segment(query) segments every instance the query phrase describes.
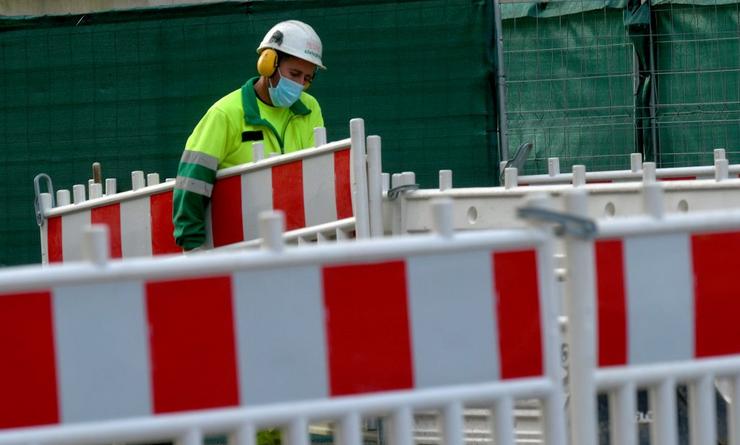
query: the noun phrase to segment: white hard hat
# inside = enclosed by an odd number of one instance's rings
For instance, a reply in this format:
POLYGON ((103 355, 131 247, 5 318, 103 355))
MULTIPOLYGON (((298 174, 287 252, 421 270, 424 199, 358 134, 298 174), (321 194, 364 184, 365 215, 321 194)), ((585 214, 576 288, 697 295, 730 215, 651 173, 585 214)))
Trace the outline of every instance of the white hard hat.
POLYGON ((289 20, 278 23, 269 30, 265 36, 257 49, 257 54, 261 53, 265 49, 270 48, 302 59, 312 63, 325 70, 325 66, 322 63, 322 44, 319 37, 311 26, 300 21, 294 20, 289 20))

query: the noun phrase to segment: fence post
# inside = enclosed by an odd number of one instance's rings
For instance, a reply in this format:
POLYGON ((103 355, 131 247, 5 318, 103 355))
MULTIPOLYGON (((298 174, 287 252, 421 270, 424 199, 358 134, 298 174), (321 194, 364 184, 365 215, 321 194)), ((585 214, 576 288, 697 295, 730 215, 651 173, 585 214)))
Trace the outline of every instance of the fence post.
POLYGON ((365 131, 363 119, 359 118, 350 119, 351 155, 351 186, 353 201, 353 206, 356 223, 356 238, 370 238, 370 229, 368 199, 368 189, 366 165, 365 131))
MULTIPOLYGON (((567 338, 570 346, 570 382, 576 382, 570 385, 570 405, 571 409, 569 420, 572 445, 590 445, 598 443, 596 428, 597 421, 594 373, 596 365, 596 350, 594 321, 596 317, 595 306, 596 287, 595 282, 594 245, 592 240, 580 239, 566 233, 565 242, 568 276, 566 283, 570 300, 566 305, 569 322, 567 338)), ((569 191, 565 196, 566 212, 578 216, 587 217, 587 191, 575 188, 569 191)))
POLYGON ((381 137, 373 135, 367 137, 367 153, 368 175, 368 194, 370 226, 370 232, 372 237, 383 237, 382 207, 382 186, 381 179, 382 169, 381 146, 381 137))

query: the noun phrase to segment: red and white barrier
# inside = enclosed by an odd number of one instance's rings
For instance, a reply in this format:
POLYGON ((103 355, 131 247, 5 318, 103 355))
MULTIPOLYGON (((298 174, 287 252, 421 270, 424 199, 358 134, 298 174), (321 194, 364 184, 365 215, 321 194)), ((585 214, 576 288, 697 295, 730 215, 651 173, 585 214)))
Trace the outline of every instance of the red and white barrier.
MULTIPOLYGON (((257 221, 259 213, 266 210, 282 210, 285 214, 288 231, 354 218, 358 238, 369 236, 368 198, 365 157, 364 128, 361 119, 353 120, 351 131, 354 139, 346 139, 321 146, 222 170, 218 172, 207 214, 207 246, 218 247, 255 239, 257 235, 257 221)), ((47 263, 78 260, 82 259, 80 241, 84 228, 91 224, 106 224, 111 234, 110 251, 112 256, 126 258, 173 253, 182 251, 174 242, 172 218, 172 193, 174 181, 93 199, 79 203, 51 208, 49 196, 42 196, 45 205, 45 221, 41 228, 42 262, 47 263)))
MULTIPOLYGON (((638 181, 642 180, 642 156, 638 153, 632 153, 630 159, 631 168, 626 170, 591 171, 583 173, 583 181, 588 184, 611 183, 638 181)), ((559 158, 548 158, 548 174, 522 175, 516 178, 519 185, 571 184, 577 180, 578 173, 561 173, 559 158)), ((717 169, 716 165, 712 166, 702 166, 659 168, 654 172, 658 181, 694 180, 699 179, 711 179, 715 177, 717 169)), ((728 165, 728 174, 734 178, 740 177, 740 164, 728 165)), ((714 160, 726 160, 725 149, 714 149, 714 160)))
MULTIPOLYGON (((655 165, 651 163, 645 163, 640 173, 642 181, 635 181, 605 184, 588 184, 583 176, 583 170, 579 169, 577 185, 565 184, 519 186, 516 180, 516 169, 507 169, 504 187, 452 188, 450 171, 440 171, 440 189, 424 189, 401 192, 396 200, 387 199, 384 203, 384 228, 386 233, 425 232, 430 228, 430 209, 432 200, 441 197, 452 198, 454 207, 454 225, 456 230, 507 229, 523 227, 527 224, 517 216, 517 209, 525 204, 528 199, 536 194, 546 194, 553 198, 553 209, 565 210, 563 196, 575 188, 586 191, 589 196, 587 206, 588 216, 594 219, 601 219, 645 214, 642 196, 644 185, 657 182, 655 165)), ((740 208, 740 179, 728 177, 726 160, 718 160, 715 179, 670 181, 660 182, 663 190, 662 199, 666 213, 689 213, 732 208, 740 208)), ((393 175, 402 179, 403 175, 393 175)))
MULTIPOLYGON (((0 272, 0 353, 5 359, 0 371, 0 428, 96 421, 202 409, 249 406, 404 390, 418 390, 495 382, 518 381, 511 396, 531 381, 532 387, 521 394, 545 398, 550 437, 562 438, 562 400, 560 396, 550 241, 543 231, 526 231, 470 234, 453 237, 431 236, 290 249, 283 252, 246 252, 130 260, 97 265, 88 263, 20 268, 0 272)), ((502 424, 512 423, 510 410, 501 412, 502 424)))
MULTIPOLYGON (((594 399, 596 391, 609 391, 613 400, 612 423, 613 442, 623 444, 636 444, 636 389, 648 387, 653 395, 651 406, 654 433, 659 443, 677 443, 676 383, 687 383, 690 389, 689 409, 692 425, 692 443, 717 443, 714 378, 729 378, 740 385, 740 331, 736 318, 740 303, 740 292, 735 279, 735 253, 740 247, 740 211, 721 211, 682 215, 663 215, 660 209, 652 209, 653 216, 637 217, 599 221, 597 238, 593 241, 567 238, 565 247, 568 260, 570 349, 574 383, 572 387, 573 416, 580 420, 572 429, 578 438, 574 443, 596 443, 594 399)), ((586 209, 585 194, 574 192, 568 196, 571 210, 581 214, 586 209)), ((660 194, 660 187, 654 183, 646 193, 660 194)), ((740 414, 735 399, 731 410, 735 420, 740 414)), ((740 432, 734 427, 732 443, 738 443, 740 432)), ((660 197, 652 203, 661 205, 660 197)))

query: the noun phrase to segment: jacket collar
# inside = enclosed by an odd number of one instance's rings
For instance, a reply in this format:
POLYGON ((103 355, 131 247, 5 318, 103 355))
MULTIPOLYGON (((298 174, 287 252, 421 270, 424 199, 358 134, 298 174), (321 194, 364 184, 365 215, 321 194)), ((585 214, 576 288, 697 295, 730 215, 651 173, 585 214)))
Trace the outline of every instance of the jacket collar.
MULTIPOLYGON (((246 82, 241 88, 242 94, 242 103, 244 114, 245 123, 249 125, 265 125, 271 127, 269 123, 261 117, 258 106, 256 94, 253 86, 260 77, 253 77, 246 82)), ((299 99, 290 107, 290 111, 296 115, 308 115, 312 111, 299 99)))

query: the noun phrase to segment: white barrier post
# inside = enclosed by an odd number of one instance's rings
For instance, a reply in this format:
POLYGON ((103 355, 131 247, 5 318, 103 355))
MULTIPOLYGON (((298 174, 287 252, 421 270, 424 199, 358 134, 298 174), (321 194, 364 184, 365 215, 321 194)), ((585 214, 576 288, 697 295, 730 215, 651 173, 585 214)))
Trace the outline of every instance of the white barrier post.
POLYGON ((86 199, 85 186, 81 184, 76 184, 74 185, 73 186, 73 200, 74 204, 79 204, 85 201, 86 199))
POLYGON ((637 424, 635 414, 637 410, 635 385, 630 382, 623 385, 610 397, 610 413, 613 413, 614 422, 612 422, 611 435, 613 444, 626 445, 637 445, 637 424))
POLYGON ((89 197, 90 199, 94 199, 102 197, 102 184, 98 183, 93 183, 89 185, 89 197))
POLYGON ((86 228, 83 233, 82 244, 82 255, 83 259, 92 263, 98 266, 102 266, 106 264, 110 256, 109 247, 109 238, 108 227, 103 224, 95 224, 86 228))
POLYGON ((514 408, 513 407, 513 401, 508 397, 504 397, 499 400, 495 401, 493 409, 494 415, 494 428, 495 438, 494 443, 498 444, 512 445, 516 444, 513 417, 514 408))
POLYGON ((133 171, 131 174, 132 190, 134 190, 135 191, 145 187, 145 182, 144 175, 143 171, 133 171))
POLYGON ((574 165, 572 168, 572 186, 577 187, 582 186, 586 184, 586 169, 585 165, 574 165))
POLYGON ((256 436, 257 432, 255 427, 251 424, 245 424, 238 429, 234 435, 234 445, 257 445, 256 440, 256 436))
POLYGON ((274 252, 282 252, 284 249, 283 235, 285 224, 283 211, 271 211, 264 211, 259 214, 259 235, 262 240, 262 249, 274 252))
POLYGON ((714 160, 716 161, 722 159, 726 159, 726 153, 724 148, 713 149, 714 160))
POLYGON ((68 205, 71 203, 70 196, 70 191, 65 189, 59 189, 61 190, 57 190, 56 194, 57 206, 61 206, 68 205))
POLYGON ((689 394, 690 408, 689 406, 691 441, 692 444, 712 444, 717 443, 715 393, 714 380, 714 376, 710 375, 703 375, 689 386, 689 394))
POLYGON ((105 181, 105 195, 109 196, 117 193, 117 182, 116 178, 107 178, 105 181))
POLYGON ((630 156, 630 168, 631 172, 636 173, 638 173, 642 168, 642 154, 640 153, 632 153, 630 156))
POLYGON ((716 159, 714 165, 715 163, 715 180, 719 182, 728 179, 729 175, 729 161, 726 159, 716 159))
MULTIPOLYGON (((400 212, 400 233, 404 234, 408 232, 407 225, 407 203, 405 193, 401 193, 398 198, 401 211, 400 212)), ((401 185, 408 186, 416 183, 415 172, 401 172, 401 185)))
POLYGON ((359 415, 355 412, 350 412, 341 418, 337 434, 337 439, 336 443, 346 445, 362 445, 361 426, 361 420, 359 415))
POLYGON ((518 186, 517 176, 518 172, 516 167, 509 167, 504 170, 504 189, 512 189, 518 186))
POLYGON ((382 169, 381 144, 381 140, 380 136, 367 136, 367 148, 368 182, 369 211, 370 223, 370 231, 372 237, 383 237, 382 207, 382 183, 381 179, 382 169))
POLYGON ((656 181, 656 164, 653 162, 644 162, 642 168, 643 178, 643 184, 647 184, 652 183, 656 181))
POLYGON ((309 432, 308 429, 308 423, 305 418, 300 417, 293 420, 290 424, 288 428, 288 438, 287 443, 290 445, 310 445, 308 437, 309 432))
POLYGON ((396 409, 393 413, 391 423, 392 435, 392 439, 391 443, 395 445, 413 445, 413 413, 410 407, 406 406, 403 406, 396 409))
POLYGON ((452 170, 439 170, 439 190, 442 191, 448 190, 452 188, 452 170))
POLYGON ((254 162, 258 162, 263 160, 265 156, 264 144, 261 142, 254 142, 252 145, 252 158, 254 162))
POLYGON ((327 144, 327 133, 325 127, 317 127, 313 129, 314 141, 314 147, 318 147, 327 144))
POLYGON ((732 392, 732 403, 730 404, 728 416, 728 433, 730 441, 729 443, 733 445, 740 445, 740 374, 731 380, 732 392))
POLYGON ((416 183, 415 173, 414 172, 406 171, 407 172, 402 172, 402 184, 405 185, 411 185, 416 183))
POLYGON ((355 118, 350 121, 351 153, 351 161, 352 165, 351 174, 351 187, 353 198, 353 206, 356 225, 356 235, 357 239, 370 237, 370 228, 368 202, 368 187, 366 165, 365 134, 364 123, 363 119, 355 118))
POLYGON ((444 439, 443 443, 447 445, 464 445, 464 417, 463 406, 458 400, 447 404, 443 409, 443 434, 444 439))
POLYGON ((151 173, 147 174, 147 186, 149 186, 158 185, 160 182, 160 178, 158 173, 151 173))
POLYGON ((665 378, 657 387, 652 389, 650 393, 651 395, 650 405, 655 414, 654 417, 654 427, 653 431, 654 437, 652 437, 651 443, 664 444, 674 444, 678 443, 677 431, 676 396, 675 380, 671 378, 665 378))
MULTIPOLYGON (((558 375, 550 381, 557 389, 543 400, 544 422, 543 429, 545 441, 555 444, 566 443, 566 427, 560 414, 563 410, 565 402, 561 388, 562 382, 559 377, 561 369, 561 337, 557 320, 562 311, 563 302, 557 300, 563 293, 556 281, 555 272, 556 268, 553 230, 550 223, 536 220, 528 220, 529 225, 547 234, 547 241, 542 243, 538 257, 538 266, 542 271, 539 276, 541 288, 543 295, 553 295, 551 299, 543 300, 541 309, 545 315, 543 352, 546 374, 550 376, 558 375)), ((511 399, 501 401, 498 409, 506 414, 498 414, 496 418, 496 428, 501 430, 501 435, 495 443, 516 443, 512 420, 513 414, 513 403, 511 399)), ((526 207, 551 211, 554 203, 548 194, 543 192, 537 192, 529 195, 526 201, 526 207)))
POLYGON ((433 228, 435 233, 445 238, 451 238, 454 233, 453 210, 453 202, 451 198, 447 197, 440 197, 434 199, 431 204, 432 210, 433 228))
POLYGON ((555 157, 551 157, 549 158, 548 159, 548 175, 551 176, 556 176, 560 174, 560 167, 559 158, 555 157))
POLYGON ((643 196, 643 208, 646 213, 657 219, 661 219, 664 215, 663 192, 661 184, 657 182, 644 184, 642 188, 643 196))
POLYGON ((184 434, 176 440, 176 445, 203 445, 203 436, 202 432, 198 429, 193 428, 184 433, 184 434))
MULTIPOLYGON (((400 197, 398 197, 392 208, 392 234, 397 235, 402 233, 402 208, 400 200, 399 202, 400 197)), ((401 186, 403 183, 403 178, 401 173, 394 173, 391 177, 391 188, 395 188, 401 186)))
MULTIPOLYGON (((592 445, 598 443, 596 430, 597 418, 595 401, 596 397, 594 375, 596 363, 595 327, 593 322, 596 318, 595 305, 595 275, 593 242, 571 236, 565 236, 567 267, 569 278, 566 283, 570 300, 566 306, 569 320, 568 339, 570 347, 570 381, 574 382, 570 387, 570 404, 572 408, 569 419, 572 445, 592 445)), ((577 216, 587 216, 587 192, 582 189, 573 189, 564 195, 567 212, 577 216)))

